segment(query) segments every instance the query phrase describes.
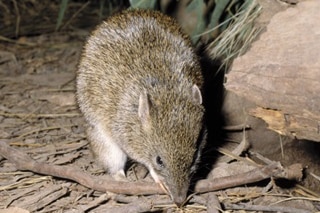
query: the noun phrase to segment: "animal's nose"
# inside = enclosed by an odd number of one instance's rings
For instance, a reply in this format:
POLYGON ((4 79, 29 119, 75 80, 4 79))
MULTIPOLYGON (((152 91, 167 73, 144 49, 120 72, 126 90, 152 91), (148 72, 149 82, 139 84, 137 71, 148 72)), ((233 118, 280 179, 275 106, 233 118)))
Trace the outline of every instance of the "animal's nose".
POLYGON ((174 198, 174 203, 179 207, 180 207, 184 204, 185 198, 186 197, 179 196, 174 198))

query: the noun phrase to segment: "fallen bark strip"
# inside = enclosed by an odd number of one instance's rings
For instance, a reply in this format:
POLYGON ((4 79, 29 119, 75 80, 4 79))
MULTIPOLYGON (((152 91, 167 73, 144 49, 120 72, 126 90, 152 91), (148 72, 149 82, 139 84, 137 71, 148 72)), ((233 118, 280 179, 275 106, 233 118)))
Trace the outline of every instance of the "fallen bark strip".
MULTIPOLYGON (((35 173, 49 175, 61 178, 72 180, 82 185, 97 191, 106 192, 112 192, 122 194, 135 195, 142 194, 146 195, 151 194, 164 194, 164 191, 157 184, 143 181, 131 182, 116 181, 110 177, 97 177, 86 173, 79 169, 69 166, 62 166, 52 165, 45 163, 37 162, 25 153, 11 147, 5 141, 0 141, 0 154, 12 163, 14 163, 17 169, 31 171, 35 173)), ((299 180, 302 175, 301 165, 297 165, 295 166, 301 169, 296 169, 293 171, 283 168, 280 163, 274 162, 269 165, 260 167, 245 173, 221 178, 201 180, 196 183, 195 192, 201 193, 218 190, 256 182, 272 177, 288 178, 289 173, 291 178, 299 180)))
POLYGON ((206 201, 207 212, 214 213, 224 212, 222 210, 222 208, 220 202, 217 196, 214 192, 211 192, 207 194, 207 203, 206 201))
POLYGON ((24 208, 29 210, 31 212, 35 212, 49 205, 57 200, 62 197, 67 195, 69 190, 66 188, 62 188, 62 189, 52 193, 42 199, 40 199, 38 203, 34 203, 31 205, 24 206, 24 208))
POLYGON ((109 207, 102 209, 100 210, 102 211, 94 211, 100 213, 108 212, 127 213, 133 213, 148 212, 151 210, 153 210, 153 204, 150 200, 142 199, 136 199, 136 200, 130 203, 114 207, 109 207))
POLYGON ((266 206, 260 205, 242 204, 224 204, 225 208, 229 210, 242 210, 255 211, 270 212, 274 212, 293 213, 312 213, 312 212, 308 210, 291 207, 285 206, 269 206, 271 205, 266 206))
MULTIPOLYGON (((41 203, 44 203, 44 200, 49 198, 48 197, 53 193, 61 191, 64 188, 61 186, 54 186, 50 188, 45 190, 40 190, 42 191, 35 194, 30 198, 19 202, 19 206, 24 208, 28 207, 29 212, 31 208, 30 207, 32 206, 32 210, 35 211, 39 209, 33 209, 36 205, 38 207, 36 208, 41 208, 47 205, 48 203, 41 205, 41 203)), ((65 192, 66 194, 66 191, 65 192)))
POLYGON ((104 203, 109 200, 110 200, 110 196, 107 194, 105 193, 101 195, 96 199, 92 201, 87 204, 83 205, 77 205, 76 210, 78 212, 89 212, 90 210, 95 208, 101 205, 104 205, 101 203, 104 203))

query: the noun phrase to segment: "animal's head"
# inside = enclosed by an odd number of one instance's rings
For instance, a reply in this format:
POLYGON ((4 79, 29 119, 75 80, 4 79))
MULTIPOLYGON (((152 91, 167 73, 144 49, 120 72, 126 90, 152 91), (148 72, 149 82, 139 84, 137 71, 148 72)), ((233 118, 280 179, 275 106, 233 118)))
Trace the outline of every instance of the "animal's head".
POLYGON ((152 96, 153 92, 142 91, 139 98, 138 114, 144 136, 147 145, 144 150, 140 150, 143 156, 140 158, 148 168, 153 178, 166 189, 175 203, 179 205, 185 200, 189 186, 191 176, 194 171, 201 152, 204 136, 203 131, 203 121, 204 109, 202 105, 202 96, 199 88, 194 84, 187 90, 178 94, 167 88, 161 91, 156 91, 158 95, 152 96))

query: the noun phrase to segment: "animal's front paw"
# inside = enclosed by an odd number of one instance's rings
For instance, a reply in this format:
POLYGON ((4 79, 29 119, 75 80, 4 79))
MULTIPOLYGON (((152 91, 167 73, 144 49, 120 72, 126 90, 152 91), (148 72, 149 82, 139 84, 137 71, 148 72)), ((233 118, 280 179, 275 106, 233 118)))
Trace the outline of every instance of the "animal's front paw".
POLYGON ((128 179, 126 177, 124 170, 120 170, 118 171, 114 174, 112 176, 115 180, 120 181, 126 181, 127 183, 128 179))

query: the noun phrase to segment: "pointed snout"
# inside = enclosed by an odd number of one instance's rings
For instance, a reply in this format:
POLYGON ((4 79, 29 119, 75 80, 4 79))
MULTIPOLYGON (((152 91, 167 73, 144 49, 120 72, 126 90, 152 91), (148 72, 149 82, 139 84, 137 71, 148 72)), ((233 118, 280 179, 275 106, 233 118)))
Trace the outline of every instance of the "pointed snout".
POLYGON ((169 194, 170 196, 173 201, 178 207, 182 207, 186 199, 187 190, 186 189, 182 190, 178 193, 177 194, 176 189, 174 190, 170 190, 170 188, 165 185, 167 184, 164 184, 164 183, 160 181, 159 184, 163 190, 167 192, 168 196, 169 194))
POLYGON ((174 188, 169 192, 171 192, 170 194, 173 201, 178 207, 182 207, 186 202, 187 196, 188 186, 186 183, 186 185, 180 188, 174 188))
POLYGON ((176 196, 178 197, 174 197, 173 200, 174 202, 179 208, 182 207, 186 199, 186 197, 184 196, 176 196))

